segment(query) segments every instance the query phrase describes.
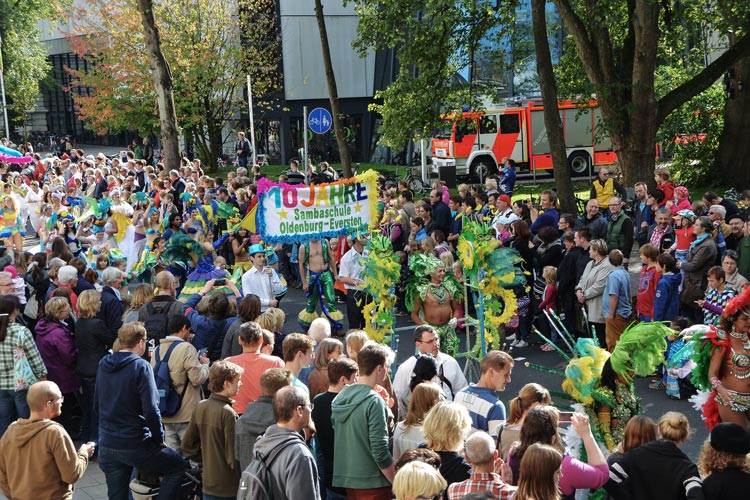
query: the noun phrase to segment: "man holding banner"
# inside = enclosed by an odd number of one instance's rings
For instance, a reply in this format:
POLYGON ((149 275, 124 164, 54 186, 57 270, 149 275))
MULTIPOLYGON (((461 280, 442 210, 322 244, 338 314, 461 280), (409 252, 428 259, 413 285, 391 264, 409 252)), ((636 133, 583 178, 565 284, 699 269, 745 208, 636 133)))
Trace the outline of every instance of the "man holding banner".
POLYGON ((319 301, 323 314, 331 322, 332 332, 336 333, 343 329, 342 323, 343 315, 336 306, 334 283, 337 273, 336 262, 328 248, 326 240, 311 239, 306 243, 299 246, 299 263, 303 289, 306 293, 307 301, 306 308, 299 313, 298 320, 303 328, 307 329, 314 319, 318 317, 316 310, 319 301))

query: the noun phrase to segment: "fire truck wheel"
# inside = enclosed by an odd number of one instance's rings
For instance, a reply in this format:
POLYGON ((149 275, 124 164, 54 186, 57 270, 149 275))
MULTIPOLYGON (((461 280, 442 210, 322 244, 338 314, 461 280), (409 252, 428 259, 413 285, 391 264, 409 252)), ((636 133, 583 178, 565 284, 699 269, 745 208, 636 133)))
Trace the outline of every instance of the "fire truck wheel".
POLYGON ((589 173, 589 169, 591 165, 591 157, 586 151, 576 151, 569 156, 568 161, 572 176, 574 177, 586 175, 589 173))
POLYGON ((489 176, 497 172, 497 166, 492 158, 488 156, 481 156, 473 160, 470 170, 482 183, 489 176))

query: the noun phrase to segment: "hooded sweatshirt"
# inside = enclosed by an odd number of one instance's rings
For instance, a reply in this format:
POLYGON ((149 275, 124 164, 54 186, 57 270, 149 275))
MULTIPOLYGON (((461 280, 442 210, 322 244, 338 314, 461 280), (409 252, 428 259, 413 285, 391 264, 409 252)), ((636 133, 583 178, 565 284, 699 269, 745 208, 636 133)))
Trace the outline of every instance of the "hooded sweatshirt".
POLYGON ((313 500, 321 500, 319 485, 318 472, 315 459, 299 433, 289 429, 280 427, 275 424, 267 428, 266 434, 259 438, 254 447, 254 452, 266 457, 277 447, 284 448, 270 465, 270 485, 272 492, 270 498, 277 500, 288 500, 302 498, 313 500))
POLYGON ((10 425, 0 441, 0 486, 5 496, 10 500, 21 499, 48 500, 68 500, 73 498, 73 484, 83 476, 88 464, 88 456, 77 452, 70 437, 61 425, 49 419, 38 420, 20 419, 10 425))
POLYGON ((80 388, 80 381, 75 372, 78 352, 76 346, 73 332, 65 325, 58 321, 48 321, 44 318, 37 323, 35 328, 37 348, 48 370, 47 378, 57 384, 63 394, 75 392, 80 388))
POLYGON ((356 384, 345 387, 332 403, 332 421, 335 432, 334 441, 334 456, 348 458, 344 460, 334 460, 333 486, 357 489, 365 489, 386 487, 392 484, 380 471, 392 465, 393 461, 388 445, 387 408, 382 398, 370 386, 363 384, 356 384))
POLYGON ((119 351, 104 357, 99 365, 94 398, 94 410, 98 415, 100 436, 99 444, 104 447, 116 449, 139 449, 147 440, 158 444, 164 443, 164 436, 159 408, 159 397, 152 369, 149 363, 136 354, 126 351, 119 351))
POLYGON ((668 273, 661 276, 657 285, 654 299, 653 310, 653 321, 669 321, 679 315, 679 309, 680 305, 679 298, 679 289, 682 279, 681 274, 668 273))

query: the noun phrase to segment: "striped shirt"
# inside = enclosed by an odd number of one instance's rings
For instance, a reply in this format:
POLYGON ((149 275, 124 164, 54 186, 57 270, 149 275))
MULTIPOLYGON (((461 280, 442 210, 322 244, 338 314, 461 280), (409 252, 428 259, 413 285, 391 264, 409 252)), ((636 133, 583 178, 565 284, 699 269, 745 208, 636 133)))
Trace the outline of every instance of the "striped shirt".
POLYGON ((455 402, 464 406, 468 409, 472 422, 472 432, 480 430, 488 432, 493 438, 497 438, 498 430, 499 426, 505 422, 506 418, 506 412, 504 404, 497 398, 494 392, 488 388, 478 386, 474 384, 471 384, 457 393, 454 399, 455 402))

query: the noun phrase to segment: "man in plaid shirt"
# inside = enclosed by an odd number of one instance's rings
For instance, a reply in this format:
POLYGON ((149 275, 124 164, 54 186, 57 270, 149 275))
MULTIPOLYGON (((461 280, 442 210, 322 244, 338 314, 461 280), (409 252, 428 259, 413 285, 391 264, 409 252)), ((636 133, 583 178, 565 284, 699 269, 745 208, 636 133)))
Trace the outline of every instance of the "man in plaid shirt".
MULTIPOLYGON (((499 461, 494 439, 484 431, 477 431, 466 440, 465 447, 466 460, 472 465, 472 473, 469 479, 450 485, 448 489, 448 500, 457 500, 470 493, 487 491, 500 500, 508 500, 516 493, 516 488, 504 482, 499 475, 495 473, 495 465, 499 461)), ((511 473, 507 465, 502 464, 503 468, 507 469, 507 474, 511 473)))

